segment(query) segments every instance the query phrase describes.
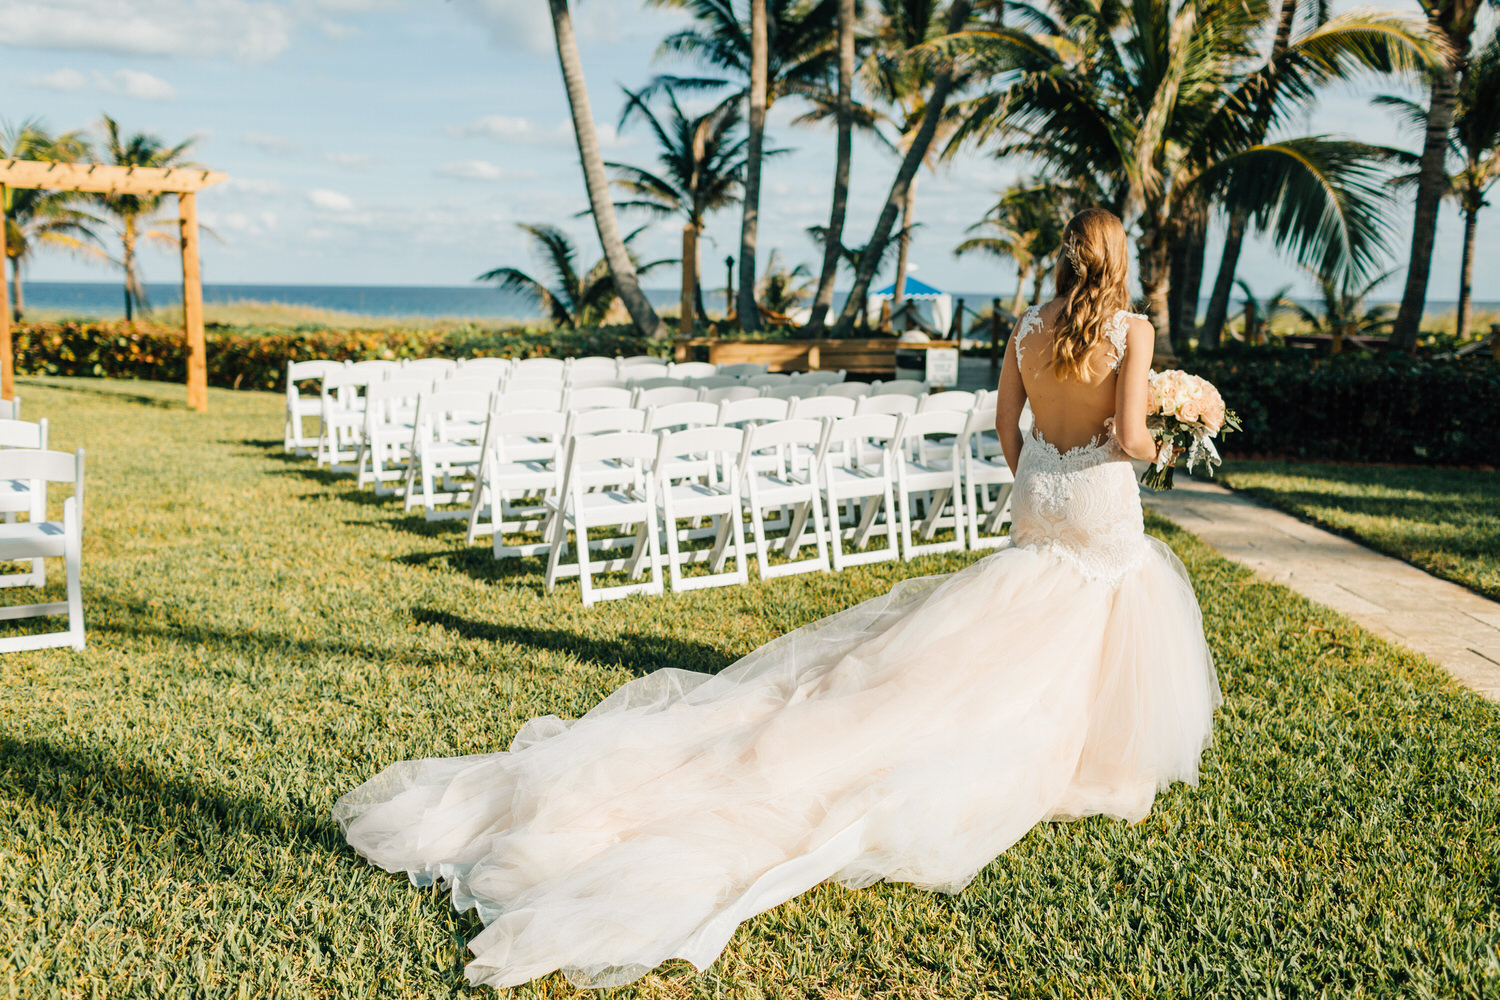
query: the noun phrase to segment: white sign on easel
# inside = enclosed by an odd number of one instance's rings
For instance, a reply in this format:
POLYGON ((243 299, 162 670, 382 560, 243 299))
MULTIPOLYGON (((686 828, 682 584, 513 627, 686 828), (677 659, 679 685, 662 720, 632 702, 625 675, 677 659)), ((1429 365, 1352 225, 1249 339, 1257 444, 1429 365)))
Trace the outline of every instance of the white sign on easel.
POLYGON ((926 351, 925 380, 930 386, 948 388, 956 386, 958 381, 959 359, 960 352, 955 348, 930 348, 926 351))

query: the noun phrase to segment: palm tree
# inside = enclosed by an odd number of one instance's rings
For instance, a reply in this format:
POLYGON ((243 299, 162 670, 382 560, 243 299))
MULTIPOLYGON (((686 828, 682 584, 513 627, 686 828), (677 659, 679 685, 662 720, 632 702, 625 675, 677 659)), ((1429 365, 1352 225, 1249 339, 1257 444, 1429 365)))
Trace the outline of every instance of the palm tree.
POLYGON ((778 252, 773 249, 757 290, 759 308, 776 317, 784 317, 810 296, 813 288, 810 269, 802 262, 792 267, 785 266, 778 252))
MULTIPOLYGON (((897 243, 888 239, 874 248, 869 244, 851 247, 840 243, 836 248, 840 262, 856 275, 866 268, 873 274, 883 268, 891 252, 897 243)), ((860 329, 869 330, 868 306, 868 295, 863 293, 854 305, 854 319, 860 329)), ((807 231, 817 245, 825 250, 829 242, 829 229, 821 226, 808 227, 807 231)), ((844 306, 840 316, 849 309, 854 297, 851 293, 844 306)), ((850 330, 856 324, 851 321, 850 330)))
POLYGON ((555 43, 570 109, 592 215, 608 267, 618 293, 640 334, 654 339, 666 338, 667 329, 640 287, 637 273, 619 231, 598 140, 567 0, 548 0, 553 26, 555 43))
MULTIPOLYGON (((125 320, 131 321, 137 308, 144 314, 150 310, 138 269, 137 248, 141 240, 150 240, 174 246, 179 237, 169 219, 154 216, 164 201, 165 195, 100 194, 93 197, 118 220, 122 254, 116 264, 123 270, 125 320)), ((114 119, 105 114, 102 121, 105 135, 105 154, 112 165, 156 168, 194 166, 187 158, 194 140, 190 138, 170 147, 156 135, 140 132, 125 137, 114 119)))
MULTIPOLYGON (((1478 214, 1487 204, 1488 191, 1500 178, 1500 32, 1466 65, 1456 93, 1449 149, 1450 158, 1459 165, 1447 178, 1447 193, 1456 201, 1465 218, 1457 310, 1457 339, 1467 339, 1472 329, 1472 297, 1473 269, 1478 214)), ((1397 109, 1407 125, 1425 135, 1428 109, 1407 98, 1383 94, 1372 103, 1397 109)), ((1417 184, 1420 174, 1413 174, 1397 179, 1400 184, 1417 184)))
MULTIPOLYGON (((77 193, 5 187, 3 207, 6 227, 5 252, 9 259, 12 290, 12 319, 19 323, 24 313, 23 266, 39 246, 47 245, 75 251, 94 248, 89 244, 98 240, 94 228, 101 220, 75 206, 83 197, 77 193)), ((34 119, 16 125, 0 124, 0 159, 10 158, 74 163, 88 158, 90 146, 82 132, 71 131, 55 137, 48 134, 44 126, 34 119)))
POLYGON ((681 9, 692 15, 697 25, 672 34, 663 41, 658 54, 684 56, 728 74, 728 78, 661 76, 651 86, 673 85, 709 89, 738 85, 734 98, 747 101, 748 144, 739 260, 740 282, 737 309, 742 329, 758 329, 759 319, 754 296, 759 205, 766 115, 778 97, 827 90, 824 82, 834 59, 833 45, 839 0, 749 0, 748 22, 741 20, 732 0, 649 0, 653 5, 681 9))
POLYGON ((665 123, 650 110, 642 93, 625 90, 628 99, 621 117, 621 129, 635 118, 645 119, 658 143, 659 172, 613 162, 606 164, 617 172, 615 183, 634 197, 618 207, 644 208, 661 215, 677 215, 683 218, 682 243, 681 321, 679 331, 683 336, 692 333, 698 285, 698 239, 705 227, 705 216, 736 201, 745 170, 745 139, 738 134, 742 121, 737 101, 730 100, 699 116, 688 116, 681 108, 674 88, 666 87, 669 110, 665 123))
MULTIPOLYGON (((1419 0, 1432 30, 1447 43, 1446 57, 1431 64, 1431 82, 1423 148, 1419 165, 1411 247, 1402 299, 1391 337, 1393 346, 1414 351, 1425 307, 1433 246, 1441 201, 1448 188, 1446 164, 1458 81, 1469 52, 1478 12, 1484 0, 1419 0)), ((1490 0, 1491 6, 1500 6, 1495 0, 1490 0)))
POLYGON ((834 102, 834 111, 837 135, 834 186, 822 264, 810 319, 804 330, 804 336, 812 339, 822 336, 827 314, 831 306, 847 207, 852 150, 853 112, 853 85, 856 7, 855 0, 838 0, 838 56, 837 89, 834 102))
POLYGON ((1264 343, 1266 333, 1278 312, 1294 310, 1296 304, 1290 299, 1291 285, 1285 285, 1264 299, 1258 297, 1243 279, 1236 279, 1235 283, 1241 290, 1243 297, 1241 315, 1243 319, 1243 341, 1252 346, 1264 343))
POLYGON ((1077 198, 1076 193, 1045 182, 1021 180, 1004 191, 997 202, 982 219, 969 227, 967 231, 979 233, 955 247, 955 257, 977 252, 1014 262, 1017 268, 1016 291, 1010 312, 1018 317, 1025 306, 1025 285, 1029 277, 1046 274, 1048 260, 1061 244, 1064 222, 1077 198))
MULTIPOLYGON (((835 337, 846 336, 860 311, 885 244, 907 199, 908 191, 919 167, 926 158, 936 136, 948 102, 963 79, 961 63, 940 43, 954 36, 969 24, 971 0, 951 0, 948 10, 945 33, 922 46, 922 57, 933 59, 931 85, 923 101, 919 125, 911 135, 903 158, 873 232, 865 247, 876 251, 862 255, 851 290, 834 331, 835 337)), ((904 225, 900 232, 904 235, 911 231, 904 225)))
POLYGON ((1026 154, 1062 178, 1105 193, 1106 203, 1137 229, 1138 270, 1146 310, 1156 329, 1158 361, 1174 357, 1169 307, 1171 252, 1175 241, 1197 224, 1204 205, 1246 209, 1252 221, 1301 261, 1329 274, 1366 274, 1379 258, 1386 229, 1381 212, 1387 196, 1378 171, 1385 151, 1351 140, 1316 135, 1264 143, 1256 138, 1294 112, 1298 102, 1286 99, 1257 105, 1268 75, 1278 75, 1284 95, 1302 95, 1362 69, 1411 70, 1431 58, 1432 48, 1423 27, 1400 15, 1364 12, 1335 17, 1293 39, 1276 66, 1247 73, 1240 69, 1252 56, 1251 42, 1266 16, 1264 4, 1221 0, 1140 0, 1094 7, 1088 0, 1054 0, 1049 8, 1022 8, 1036 33, 1003 27, 969 33, 971 53, 995 71, 1010 70, 1004 85, 968 101, 966 122, 949 148, 967 139, 1000 139, 996 155, 1026 154))
MULTIPOLYGON (((538 246, 553 277, 554 284, 549 287, 546 282, 514 267, 500 267, 481 274, 474 280, 497 283, 502 289, 520 294, 538 302, 551 321, 557 326, 572 329, 601 325, 618 297, 618 288, 607 260, 603 258, 581 273, 577 266, 577 249, 567 235, 553 226, 522 223, 517 227, 529 234, 538 246)), ((634 274, 643 274, 673 261, 659 260, 642 265, 631 252, 630 245, 645 227, 627 234, 622 240, 634 274)))
POLYGON ((1359 286, 1347 273, 1341 278, 1324 275, 1317 275, 1322 302, 1320 311, 1316 312, 1294 303, 1291 309, 1311 327, 1313 333, 1331 336, 1330 354, 1342 353, 1347 337, 1384 334, 1394 321, 1395 307, 1389 303, 1366 308, 1365 302, 1371 292, 1394 272, 1388 270, 1359 286))

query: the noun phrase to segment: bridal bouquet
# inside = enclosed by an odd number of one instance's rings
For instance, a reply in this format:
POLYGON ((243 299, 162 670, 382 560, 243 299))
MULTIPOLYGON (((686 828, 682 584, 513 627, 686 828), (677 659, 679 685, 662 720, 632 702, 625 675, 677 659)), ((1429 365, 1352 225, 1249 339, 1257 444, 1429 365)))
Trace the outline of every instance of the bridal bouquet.
POLYGON ((1222 462, 1212 440, 1219 434, 1239 429, 1240 423, 1236 415, 1227 408, 1218 390, 1206 380, 1180 370, 1169 370, 1149 375, 1147 425, 1159 443, 1156 459, 1140 480, 1143 484, 1159 490, 1172 488, 1173 472, 1180 453, 1189 472, 1201 462, 1210 473, 1222 462))

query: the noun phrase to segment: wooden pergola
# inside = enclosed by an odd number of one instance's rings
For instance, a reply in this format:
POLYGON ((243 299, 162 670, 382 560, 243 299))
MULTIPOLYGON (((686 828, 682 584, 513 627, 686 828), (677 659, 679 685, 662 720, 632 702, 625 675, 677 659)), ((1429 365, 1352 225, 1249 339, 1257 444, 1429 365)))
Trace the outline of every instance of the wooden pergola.
MULTIPOLYGON (((6 260, 4 198, 6 187, 146 196, 176 194, 181 234, 184 326, 188 355, 186 378, 188 406, 202 413, 207 410, 206 352, 204 336, 198 229, 195 194, 198 190, 226 179, 224 174, 201 168, 162 168, 0 159, 0 264, 6 260)), ((0 279, 0 398, 13 399, 14 354, 8 287, 0 279)))

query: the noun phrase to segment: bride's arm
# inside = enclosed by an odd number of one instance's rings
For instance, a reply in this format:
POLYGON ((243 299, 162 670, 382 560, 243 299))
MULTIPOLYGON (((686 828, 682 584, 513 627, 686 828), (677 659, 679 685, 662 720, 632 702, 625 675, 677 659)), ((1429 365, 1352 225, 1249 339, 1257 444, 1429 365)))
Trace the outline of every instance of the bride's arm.
POLYGON ((1027 400, 1016 357, 1016 338, 1013 332, 1007 341, 997 393, 996 418, 996 430, 1008 465, 1013 475, 1017 468, 1023 443, 1019 425, 1021 414, 1027 400))
POLYGON ((1146 425, 1147 395, 1147 384, 1154 347, 1154 327, 1145 319, 1132 317, 1128 326, 1126 351, 1118 374, 1116 411, 1113 426, 1115 436, 1122 448, 1130 457, 1141 460, 1155 459, 1158 447, 1146 425))

